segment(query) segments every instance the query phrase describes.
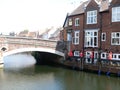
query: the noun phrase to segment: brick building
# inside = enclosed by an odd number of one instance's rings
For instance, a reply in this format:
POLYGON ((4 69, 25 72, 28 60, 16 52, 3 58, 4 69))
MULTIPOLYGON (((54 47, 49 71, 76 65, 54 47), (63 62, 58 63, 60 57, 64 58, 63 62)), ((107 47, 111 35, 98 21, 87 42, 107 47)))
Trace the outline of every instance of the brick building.
POLYGON ((72 12, 73 13, 67 14, 63 27, 65 29, 63 29, 64 41, 68 41, 67 48, 69 52, 70 50, 74 51, 74 56, 79 56, 80 51, 84 51, 84 56, 86 57, 94 52, 94 60, 97 60, 100 55, 101 60, 102 59, 107 59, 107 55, 111 50, 112 54, 112 60, 120 60, 120 0, 110 0, 112 1, 106 0, 89 0, 79 4, 81 5, 72 12))

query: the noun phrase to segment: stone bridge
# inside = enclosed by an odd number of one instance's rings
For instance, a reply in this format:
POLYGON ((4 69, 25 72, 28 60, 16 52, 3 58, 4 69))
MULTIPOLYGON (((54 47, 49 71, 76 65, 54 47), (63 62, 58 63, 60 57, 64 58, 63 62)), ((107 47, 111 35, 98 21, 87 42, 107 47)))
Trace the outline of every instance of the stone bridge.
POLYGON ((1 66, 4 62, 3 61, 3 57, 8 55, 24 52, 37 51, 42 52, 46 52, 58 55, 59 56, 64 57, 64 53, 61 51, 63 51, 62 49, 64 46, 60 43, 57 41, 50 40, 36 39, 31 38, 19 37, 2 36, 0 36, 0 37, 0 62, 1 66))

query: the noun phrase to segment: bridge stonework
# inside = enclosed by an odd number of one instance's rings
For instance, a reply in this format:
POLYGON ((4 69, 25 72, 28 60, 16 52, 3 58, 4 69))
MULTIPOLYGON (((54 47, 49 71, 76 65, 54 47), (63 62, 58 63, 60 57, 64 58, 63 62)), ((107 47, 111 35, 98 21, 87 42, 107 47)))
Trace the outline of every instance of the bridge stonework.
MULTIPOLYGON (((44 48, 45 50, 47 47, 49 52, 49 48, 51 50, 55 50, 54 54, 55 53, 57 52, 56 47, 57 49, 57 41, 48 40, 36 39, 28 38, 18 37, 14 37, 6 36, 8 37, 4 36, 0 36, 0 67, 2 67, 4 62, 3 63, 3 59, 4 53, 6 53, 13 50, 19 49, 30 48, 28 49, 32 48, 36 48, 34 49, 39 48, 44 48)), ((61 54, 60 55, 64 57, 64 53, 57 51, 61 54)))

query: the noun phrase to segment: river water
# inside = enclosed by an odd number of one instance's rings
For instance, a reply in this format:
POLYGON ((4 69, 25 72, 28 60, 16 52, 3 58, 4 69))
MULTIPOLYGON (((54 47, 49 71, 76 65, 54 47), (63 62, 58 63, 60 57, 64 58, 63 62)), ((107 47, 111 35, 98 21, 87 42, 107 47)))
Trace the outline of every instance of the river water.
POLYGON ((78 71, 66 69, 58 67, 55 67, 46 65, 42 66, 44 65, 35 66, 35 61, 33 57, 29 55, 12 55, 14 56, 9 56, 4 58, 5 66, 4 66, 5 68, 4 69, 0 69, 0 90, 120 90, 120 78, 118 77, 108 77, 104 75, 99 76, 96 74, 89 73, 78 71))

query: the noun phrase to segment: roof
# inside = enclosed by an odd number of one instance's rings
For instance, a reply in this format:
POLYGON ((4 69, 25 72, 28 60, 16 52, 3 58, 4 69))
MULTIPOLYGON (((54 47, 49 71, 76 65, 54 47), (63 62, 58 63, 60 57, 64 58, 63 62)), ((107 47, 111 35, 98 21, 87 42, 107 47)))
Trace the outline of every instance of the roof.
MULTIPOLYGON (((87 6, 92 0, 88 0, 88 1, 83 2, 77 7, 79 8, 77 8, 71 13, 66 15, 65 21, 64 22, 63 26, 64 28, 67 22, 67 18, 70 16, 72 16, 82 14, 84 13, 87 6)), ((109 8, 110 2, 113 0, 94 0, 99 6, 100 8, 100 12, 103 12, 108 10, 109 8)))
POLYGON ((61 27, 60 27, 56 29, 52 35, 54 36, 58 36, 58 35, 62 29, 61 27))
MULTIPOLYGON (((69 16, 71 16, 81 14, 85 12, 85 9, 91 0, 87 0, 89 1, 86 1, 80 4, 80 6, 77 6, 79 7, 75 9, 69 16)), ((112 0, 95 0, 95 1, 100 7, 100 12, 101 12, 105 11, 109 9, 110 1, 112 0)))
POLYGON ((28 35, 30 37, 35 37, 36 36, 36 32, 29 32, 28 35))
POLYGON ((42 33, 39 35, 49 34, 47 33, 53 29, 51 28, 49 29, 47 29, 42 33))
POLYGON ((68 14, 68 13, 67 13, 63 26, 64 28, 67 22, 68 14))
POLYGON ((105 11, 109 9, 109 2, 110 4, 109 0, 102 0, 100 6, 100 12, 101 12, 105 11))
POLYGON ((25 31, 22 31, 18 34, 28 34, 28 30, 23 30, 25 31))
POLYGON ((90 1, 86 1, 82 3, 81 3, 79 7, 78 5, 78 8, 73 11, 69 16, 76 15, 84 13, 85 9, 89 2, 90 1))
POLYGON ((21 31, 19 34, 19 36, 21 36, 26 37, 28 34, 28 30, 23 30, 25 31, 21 31))

